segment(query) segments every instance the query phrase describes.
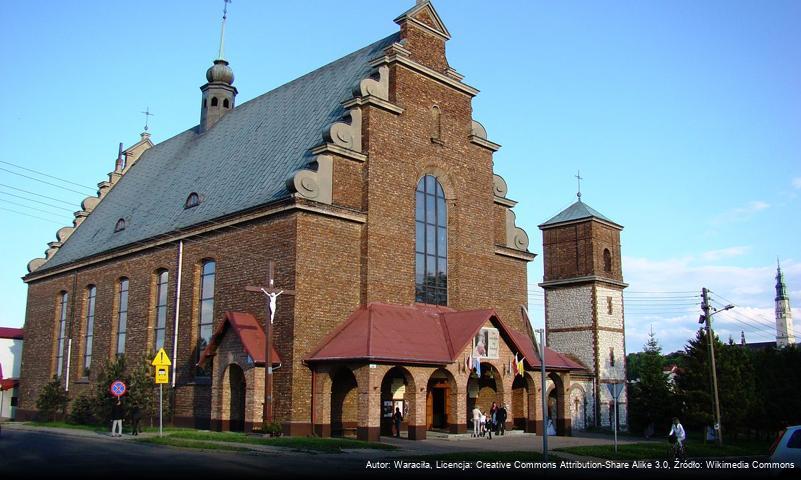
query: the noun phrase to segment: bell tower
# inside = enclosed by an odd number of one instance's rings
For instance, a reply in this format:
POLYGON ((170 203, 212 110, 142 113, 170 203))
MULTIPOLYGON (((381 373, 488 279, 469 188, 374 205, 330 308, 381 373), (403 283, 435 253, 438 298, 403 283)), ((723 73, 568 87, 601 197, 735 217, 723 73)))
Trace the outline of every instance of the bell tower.
MULTIPOLYGON (((623 291, 628 285, 623 282, 621 259, 620 233, 623 227, 598 212, 582 201, 580 192, 577 201, 554 217, 539 226, 543 233, 544 278, 540 286, 545 290, 545 318, 548 347, 572 356, 582 362, 592 374, 592 405, 586 407, 595 414, 588 422, 597 426, 611 426, 613 401, 606 384, 625 382, 625 341, 623 299, 623 291)), ((626 429, 627 391, 623 390, 618 399, 619 426, 626 429)))
POLYGON ((776 327, 777 329, 776 338, 777 347, 781 348, 791 344, 796 344, 794 333, 792 316, 787 289, 784 279, 784 275, 781 269, 778 259, 777 260, 775 311, 776 327))
POLYGON ((202 93, 201 116, 198 133, 203 133, 209 129, 227 113, 234 108, 237 89, 233 86, 234 74, 228 63, 224 58, 224 43, 225 25, 227 18, 227 7, 231 0, 224 0, 225 5, 223 13, 218 58, 214 60, 213 64, 206 72, 207 83, 200 87, 202 93))

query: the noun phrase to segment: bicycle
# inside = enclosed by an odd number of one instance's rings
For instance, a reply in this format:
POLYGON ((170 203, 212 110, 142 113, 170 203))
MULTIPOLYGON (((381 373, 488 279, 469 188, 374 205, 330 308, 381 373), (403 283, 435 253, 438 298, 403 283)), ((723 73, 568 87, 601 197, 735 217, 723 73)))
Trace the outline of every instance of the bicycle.
POLYGON ((671 460, 675 460, 684 461, 686 458, 686 448, 684 444, 677 441, 672 442, 668 450, 668 456, 671 460))

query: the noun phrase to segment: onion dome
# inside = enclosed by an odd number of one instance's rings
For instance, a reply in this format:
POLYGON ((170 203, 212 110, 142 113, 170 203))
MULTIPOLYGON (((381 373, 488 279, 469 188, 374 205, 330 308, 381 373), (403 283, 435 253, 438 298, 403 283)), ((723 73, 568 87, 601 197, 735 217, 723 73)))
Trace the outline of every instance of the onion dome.
POLYGON ((228 85, 232 85, 234 78, 234 74, 227 61, 223 59, 216 59, 213 66, 208 69, 206 73, 206 78, 209 83, 224 83, 228 85))

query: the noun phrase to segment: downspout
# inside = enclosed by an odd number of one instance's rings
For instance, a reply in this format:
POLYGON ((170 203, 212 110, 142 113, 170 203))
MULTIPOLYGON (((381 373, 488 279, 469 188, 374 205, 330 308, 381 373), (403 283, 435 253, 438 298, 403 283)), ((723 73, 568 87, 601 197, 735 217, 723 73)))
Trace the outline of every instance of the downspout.
POLYGON ((177 360, 177 354, 178 332, 180 308, 181 296, 182 266, 183 258, 183 240, 179 240, 178 249, 176 290, 175 299, 174 331, 172 355, 172 378, 171 385, 174 390, 176 384, 177 360))
POLYGON ((77 290, 77 268, 73 273, 73 285, 71 309, 68 341, 67 346, 67 356, 66 360, 67 362, 65 376, 65 392, 69 392, 70 367, 71 361, 71 344, 74 324, 75 312, 75 305, 78 299, 77 290))
POLYGON ((316 373, 314 368, 311 368, 312 379, 311 390, 311 428, 312 436, 315 436, 315 425, 316 415, 315 408, 316 386, 316 373))

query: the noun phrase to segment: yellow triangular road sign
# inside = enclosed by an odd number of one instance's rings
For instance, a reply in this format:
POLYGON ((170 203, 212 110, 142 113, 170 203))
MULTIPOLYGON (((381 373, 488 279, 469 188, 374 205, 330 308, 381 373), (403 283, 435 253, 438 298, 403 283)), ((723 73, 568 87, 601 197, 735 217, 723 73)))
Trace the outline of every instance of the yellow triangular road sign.
POLYGON ((162 347, 156 355, 152 362, 152 365, 157 367, 162 366, 170 366, 171 362, 168 356, 162 347))

